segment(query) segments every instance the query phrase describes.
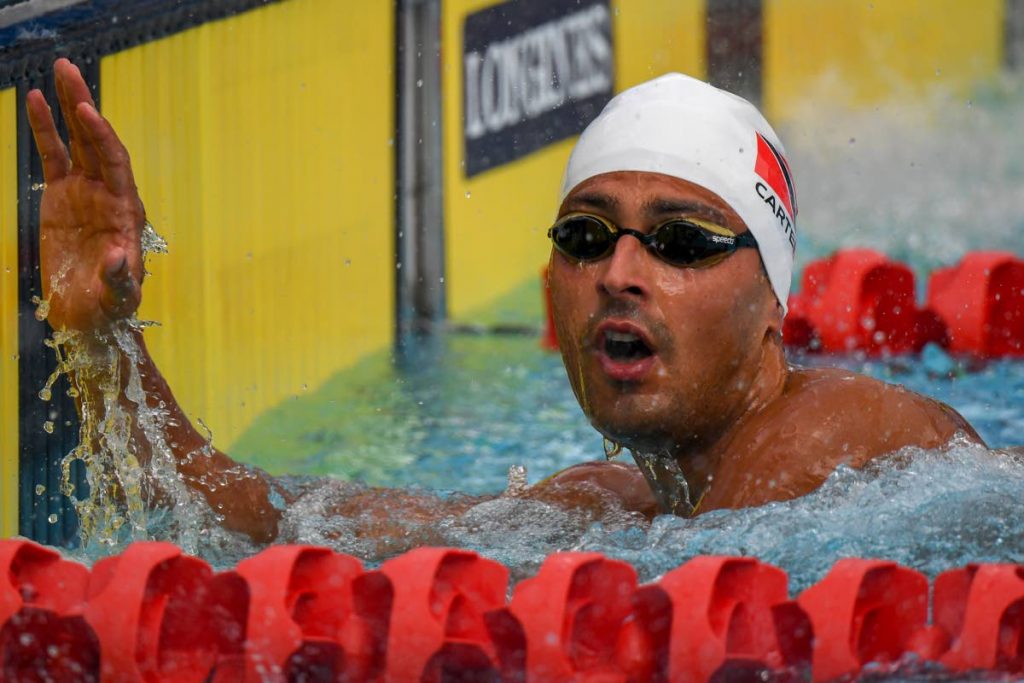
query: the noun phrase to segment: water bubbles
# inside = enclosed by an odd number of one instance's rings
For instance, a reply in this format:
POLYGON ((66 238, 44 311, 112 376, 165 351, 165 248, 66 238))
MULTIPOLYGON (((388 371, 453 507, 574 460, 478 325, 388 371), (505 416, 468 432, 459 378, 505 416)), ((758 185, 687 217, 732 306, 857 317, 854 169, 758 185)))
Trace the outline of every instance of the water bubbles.
POLYGON ((416 83, 416 87, 418 88, 422 88, 424 82, 423 79, 417 79, 416 83))
POLYGON ((37 183, 33 183, 30 187, 31 190, 35 192, 45 190, 47 186, 45 182, 41 182, 37 183))
POLYGON ((43 495, 45 493, 46 489, 45 485, 41 484, 37 484, 34 490, 36 495, 39 496, 43 495))
POLYGON ((47 518, 48 523, 51 524, 56 524, 58 520, 58 515, 54 513, 51 513, 47 518))
POLYGON ((512 496, 520 495, 526 491, 528 487, 527 474, 526 466, 521 464, 514 464, 509 467, 508 474, 508 480, 505 495, 512 496))
POLYGON ((38 396, 41 400, 46 401, 51 400, 52 394, 50 387, 45 387, 38 392, 38 396))
POLYGON ((471 191, 467 190, 465 192, 465 197, 466 199, 470 199, 471 197, 471 191))
POLYGON ((346 266, 347 267, 352 265, 352 263, 351 259, 345 259, 344 262, 344 266, 346 266))
POLYGON ((53 434, 55 428, 53 420, 48 420, 43 423, 43 431, 49 434, 53 434))
POLYGON ((45 320, 48 316, 50 308, 50 303, 48 299, 42 299, 37 296, 33 296, 30 301, 36 305, 35 314, 35 318, 39 321, 45 320))
POLYGON ((26 632, 24 632, 19 635, 19 642, 22 646, 27 647, 31 646, 35 640, 33 634, 26 632))

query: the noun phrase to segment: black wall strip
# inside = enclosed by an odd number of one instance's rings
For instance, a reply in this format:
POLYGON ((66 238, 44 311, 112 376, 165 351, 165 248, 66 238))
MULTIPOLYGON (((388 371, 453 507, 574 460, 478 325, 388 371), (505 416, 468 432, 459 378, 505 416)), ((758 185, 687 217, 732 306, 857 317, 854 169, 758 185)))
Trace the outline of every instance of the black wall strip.
MULTIPOLYGON (((19 469, 20 475, 19 534, 52 545, 68 545, 74 541, 77 523, 71 503, 61 493, 61 461, 78 443, 78 419, 73 399, 67 395, 68 381, 62 377, 54 387, 50 401, 43 401, 38 394, 57 365, 54 351, 44 346, 44 340, 51 333, 48 324, 36 320, 33 297, 42 297, 39 264, 39 238, 38 227, 41 192, 33 187, 43 182, 41 160, 35 148, 24 107, 18 107, 18 241, 19 287, 18 329, 19 335, 19 469), (56 427, 48 434, 42 426, 49 421, 56 427)), ((28 79, 18 85, 18 102, 23 103, 28 90, 41 88, 52 106, 62 135, 66 138, 66 129, 60 116, 52 73, 43 77, 28 79)), ((99 62, 72 54, 92 88, 94 99, 99 103, 99 62)), ((75 490, 84 493, 84 478, 80 467, 73 471, 75 490)))
POLYGON ((763 92, 763 0, 707 0, 706 15, 706 39, 707 77, 712 84, 737 94, 760 106, 763 92))
POLYGON ((49 71, 55 57, 71 54, 102 56, 155 40, 202 24, 276 2, 281 0, 90 0, 0 30, 0 88, 18 84, 29 78, 39 78, 49 71))
POLYGON ((1004 65, 1009 69, 1014 71, 1024 69, 1024 0, 1005 0, 1004 35, 1004 65))

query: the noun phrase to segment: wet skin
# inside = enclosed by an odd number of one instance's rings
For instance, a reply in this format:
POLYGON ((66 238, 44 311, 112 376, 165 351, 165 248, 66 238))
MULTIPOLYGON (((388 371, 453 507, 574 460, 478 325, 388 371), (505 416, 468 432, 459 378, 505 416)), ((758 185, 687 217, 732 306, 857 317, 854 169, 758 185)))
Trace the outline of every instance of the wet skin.
MULTIPOLYGON (((705 496, 700 510, 750 505, 802 495, 817 487, 840 462, 856 466, 907 445, 938 447, 958 432, 981 441, 967 423, 951 409, 917 394, 847 372, 791 370, 784 360, 780 333, 782 317, 754 249, 742 249, 711 268, 685 269, 659 262, 634 239, 625 236, 608 259, 581 265, 553 252, 549 271, 557 330, 571 385, 591 422, 603 434, 629 447, 656 453, 679 462, 695 496, 705 496), (646 353, 626 361, 606 348, 605 337, 624 334, 642 337, 646 353)), ((146 215, 135 185, 128 153, 112 127, 96 110, 79 70, 63 58, 54 67, 61 110, 71 135, 67 147, 57 133, 49 106, 39 90, 28 93, 26 105, 47 181, 41 202, 40 235, 44 294, 50 298, 49 324, 82 332, 85 342, 102 343, 101 333, 134 314, 141 300, 143 275, 141 235, 146 215), (63 271, 63 289, 51 291, 50 276, 63 271)), ((275 480, 211 448, 190 422, 145 347, 141 332, 135 331, 141 354, 136 362, 122 356, 122 366, 135 362, 149 406, 162 405, 169 416, 162 439, 171 445, 181 478, 221 514, 224 526, 263 542, 276 538, 281 513, 270 502, 275 480)), ((710 191, 663 175, 616 172, 585 181, 568 196, 559 212, 586 211, 645 233, 667 218, 694 215, 744 233, 742 220, 710 191)), ((521 494, 592 512, 595 518, 618 506, 651 517, 659 511, 639 469, 616 463, 585 463, 565 470, 521 494)), ((367 520, 366 535, 386 536, 390 519, 456 514, 479 500, 464 498, 448 502, 391 490, 362 490, 327 514, 360 515, 367 520)), ((132 442, 143 464, 153 448, 137 427, 132 442)), ((122 405, 132 410, 123 390, 128 372, 120 372, 122 405)))
MULTIPOLYGON (((663 262, 632 237, 622 237, 609 257, 582 264, 553 249, 548 276, 556 328, 569 380, 584 411, 597 431, 621 445, 675 460, 685 475, 694 499, 704 498, 699 510, 753 505, 795 497, 813 491, 840 463, 856 467, 906 446, 938 447, 959 433, 980 442, 972 427, 950 407, 907 390, 845 371, 794 369, 786 364, 781 338, 782 314, 755 249, 742 249, 708 268, 682 268, 663 262), (606 343, 609 332, 639 336, 646 350, 637 357, 617 357, 606 343)), ((692 217, 711 220, 739 234, 748 231, 740 217, 713 192, 679 179, 654 173, 618 172, 597 176, 581 183, 565 199, 558 215, 576 212, 595 213, 618 225, 646 233, 670 217, 692 217)), ((587 477, 600 469, 600 463, 573 467, 552 479, 587 477)))

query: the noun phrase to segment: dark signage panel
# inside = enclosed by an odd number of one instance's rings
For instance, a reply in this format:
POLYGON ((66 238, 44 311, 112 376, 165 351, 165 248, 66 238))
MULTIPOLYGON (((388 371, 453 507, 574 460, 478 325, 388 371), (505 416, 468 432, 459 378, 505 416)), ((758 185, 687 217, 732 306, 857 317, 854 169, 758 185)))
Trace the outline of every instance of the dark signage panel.
POLYGON ((463 129, 466 173, 469 177, 510 162, 550 144, 579 133, 612 97, 614 68, 610 0, 513 0, 467 16, 463 28, 463 129))

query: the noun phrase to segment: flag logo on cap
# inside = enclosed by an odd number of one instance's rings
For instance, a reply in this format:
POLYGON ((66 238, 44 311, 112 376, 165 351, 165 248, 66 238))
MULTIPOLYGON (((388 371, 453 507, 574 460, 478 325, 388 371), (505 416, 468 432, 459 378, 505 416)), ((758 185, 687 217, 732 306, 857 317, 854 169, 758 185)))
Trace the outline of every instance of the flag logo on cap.
POLYGON ((758 147, 755 171, 760 178, 771 188, 782 202, 790 217, 795 220, 797 212, 795 192, 790 170, 785 159, 767 139, 759 133, 756 133, 758 147))

